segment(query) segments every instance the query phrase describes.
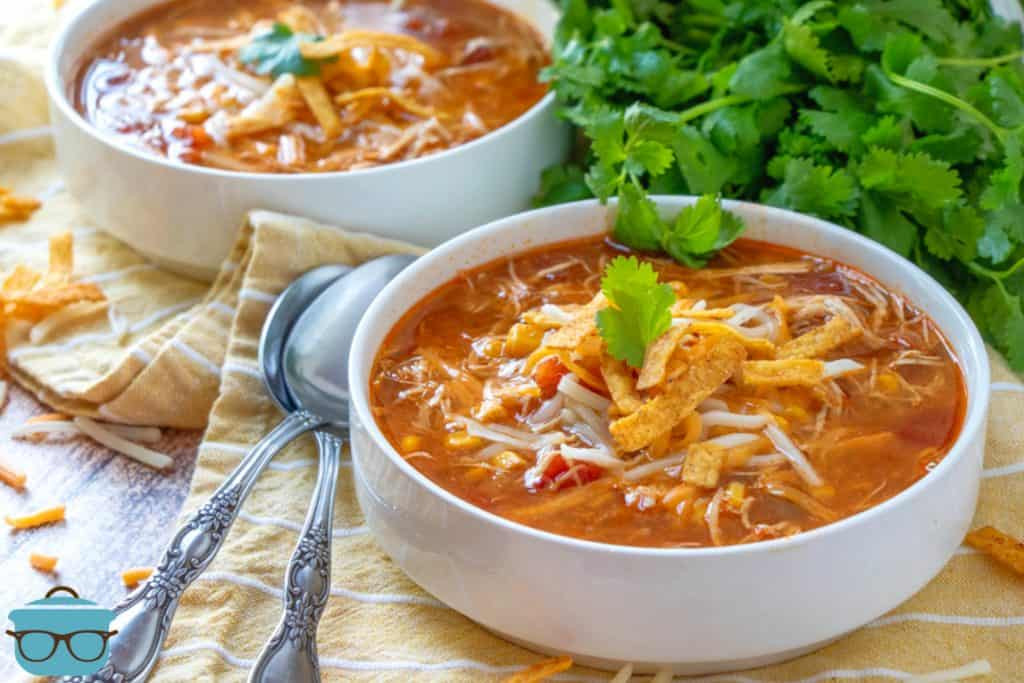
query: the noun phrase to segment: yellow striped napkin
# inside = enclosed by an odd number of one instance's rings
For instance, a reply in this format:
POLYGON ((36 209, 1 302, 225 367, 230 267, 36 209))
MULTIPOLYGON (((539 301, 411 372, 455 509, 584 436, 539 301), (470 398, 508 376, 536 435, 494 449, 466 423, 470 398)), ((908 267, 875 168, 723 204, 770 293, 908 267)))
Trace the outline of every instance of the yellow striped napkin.
MULTIPOLYGON (((63 326, 9 329, 10 364, 15 378, 49 404, 68 412, 138 423, 190 427, 208 426, 185 511, 198 508, 249 447, 280 417, 262 390, 255 367, 256 339, 270 302, 294 275, 323 262, 355 262, 402 246, 271 213, 254 212, 245 224, 234 251, 212 287, 161 272, 83 219, 59 182, 49 138, 38 65, 56 14, 44 0, 0 1, 0 185, 44 199, 44 207, 27 223, 0 228, 0 272, 19 262, 45 267, 47 237, 57 231, 74 230, 77 276, 103 287, 111 303, 106 309, 84 313, 63 326)), ((493 680, 540 657, 496 638, 419 590, 385 557, 367 533, 354 501, 350 468, 341 469, 332 564, 332 596, 320 627, 320 650, 325 680, 456 681, 493 680)), ((992 666, 991 680, 1024 680, 1024 583, 977 553, 964 550, 921 592, 891 614, 816 653, 779 666, 711 679, 725 681, 893 680, 955 668, 985 659, 992 666)), ((299 441, 278 458, 258 484, 215 563, 185 596, 154 678, 158 680, 244 680, 248 667, 279 618, 283 573, 303 519, 315 477, 315 455, 310 441, 299 441)), ((994 399, 977 525, 989 524, 1024 537, 1024 422, 1024 394, 1000 392, 994 399)), ((994 375, 998 389, 1019 389, 1019 379, 994 355, 994 375)), ((561 676, 566 680, 606 680, 606 674, 577 668, 561 676)))

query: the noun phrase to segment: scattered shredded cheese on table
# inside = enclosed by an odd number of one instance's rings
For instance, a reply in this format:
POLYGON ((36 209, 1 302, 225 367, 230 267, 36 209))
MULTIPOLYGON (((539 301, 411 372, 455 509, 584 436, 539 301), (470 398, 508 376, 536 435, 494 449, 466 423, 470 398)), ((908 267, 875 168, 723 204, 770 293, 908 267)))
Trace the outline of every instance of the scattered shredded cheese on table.
POLYGON ((65 505, 60 504, 31 513, 19 516, 5 516, 6 523, 16 529, 29 529, 60 521, 65 518, 65 505))

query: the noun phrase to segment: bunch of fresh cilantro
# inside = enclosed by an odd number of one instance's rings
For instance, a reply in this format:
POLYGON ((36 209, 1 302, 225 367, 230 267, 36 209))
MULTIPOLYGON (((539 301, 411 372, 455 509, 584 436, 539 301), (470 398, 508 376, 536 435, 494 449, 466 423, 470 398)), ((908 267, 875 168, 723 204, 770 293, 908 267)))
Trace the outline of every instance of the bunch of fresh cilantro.
POLYGON ((578 126, 588 144, 577 162, 545 171, 538 204, 549 204, 589 197, 620 197, 617 239, 635 248, 664 250, 682 263, 698 266, 737 235, 729 222, 695 235, 692 227, 671 225, 660 219, 648 194, 715 194, 763 202, 822 217, 865 234, 915 261, 964 302, 981 329, 1018 370, 1024 370, 1024 207, 1020 196, 1024 167, 1024 75, 1021 28, 992 15, 984 0, 681 0, 562 0, 564 13, 557 31, 553 63, 545 72, 567 118, 578 126))

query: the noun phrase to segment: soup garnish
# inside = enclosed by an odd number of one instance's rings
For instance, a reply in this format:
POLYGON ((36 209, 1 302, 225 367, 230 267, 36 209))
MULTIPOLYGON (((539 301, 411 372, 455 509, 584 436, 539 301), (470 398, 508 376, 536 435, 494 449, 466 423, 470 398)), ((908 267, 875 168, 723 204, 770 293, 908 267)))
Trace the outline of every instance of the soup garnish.
POLYGON ((471 141, 515 119, 540 100, 546 90, 536 76, 548 60, 541 37, 526 21, 483 0, 408 0, 398 3, 381 0, 225 0, 215 3, 179 0, 152 9, 122 26, 97 46, 82 70, 76 89, 77 108, 93 125, 137 147, 184 162, 243 172, 325 172, 364 168, 420 157, 471 141))
POLYGON ((602 236, 535 249, 482 266, 435 290, 401 319, 383 343, 371 374, 371 407, 382 432, 407 461, 441 486, 489 512, 550 532, 607 543, 661 547, 727 545, 788 536, 856 514, 900 493, 939 463, 957 436, 966 402, 959 369, 936 325, 912 304, 860 272, 830 260, 743 238, 717 255, 704 270, 692 270, 664 257, 633 253, 602 236))

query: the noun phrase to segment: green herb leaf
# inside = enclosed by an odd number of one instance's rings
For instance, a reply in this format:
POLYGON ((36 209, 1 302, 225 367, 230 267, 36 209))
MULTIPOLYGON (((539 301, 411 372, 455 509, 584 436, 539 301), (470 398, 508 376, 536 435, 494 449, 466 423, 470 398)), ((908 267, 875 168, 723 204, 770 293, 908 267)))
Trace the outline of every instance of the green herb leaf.
POLYGON ((315 60, 303 58, 300 51, 300 44, 304 42, 317 42, 323 40, 322 36, 294 32, 285 24, 277 22, 266 32, 255 37, 250 44, 243 47, 238 51, 239 60, 253 67, 254 71, 259 74, 269 74, 276 77, 286 74, 292 74, 298 76, 312 76, 320 74, 320 65, 328 60, 315 60))
POLYGON ((765 202, 829 219, 869 236, 911 259, 964 302, 989 340, 1024 370, 1024 70, 1020 66, 1022 27, 995 16, 984 0, 750 0, 693 0, 683 3, 664 0, 563 0, 552 65, 542 73, 559 100, 562 116, 581 128, 588 145, 567 168, 543 174, 542 201, 568 201, 591 193, 603 200, 620 196, 615 238, 636 249, 665 251, 680 262, 697 268, 738 231, 728 219, 716 215, 708 198, 673 222, 661 219, 650 194, 712 194, 765 202))
POLYGON ((610 354, 636 368, 641 367, 647 347, 670 327, 671 321, 670 309, 676 297, 668 285, 658 283, 658 276, 648 262, 639 262, 634 256, 626 257, 619 256, 607 265, 601 284, 602 290, 612 305, 597 313, 597 326, 610 354))
POLYGON ((704 195, 693 205, 685 208, 681 211, 669 230, 664 233, 661 238, 662 249, 678 262, 693 268, 702 268, 716 252, 734 242, 743 231, 745 226, 742 220, 730 212, 723 210, 718 199, 710 195, 704 195))

